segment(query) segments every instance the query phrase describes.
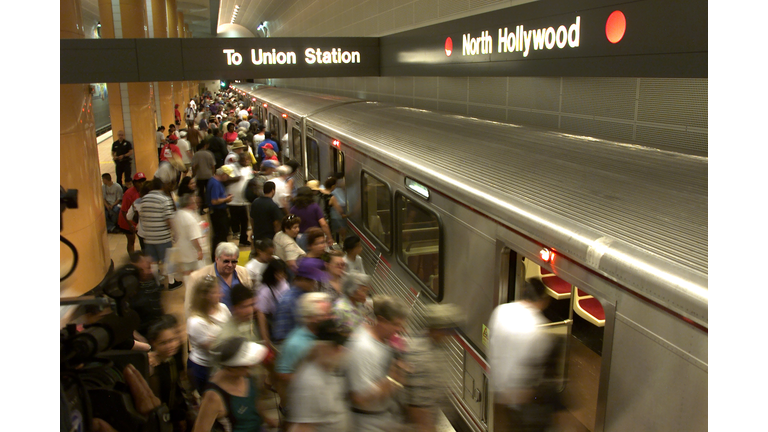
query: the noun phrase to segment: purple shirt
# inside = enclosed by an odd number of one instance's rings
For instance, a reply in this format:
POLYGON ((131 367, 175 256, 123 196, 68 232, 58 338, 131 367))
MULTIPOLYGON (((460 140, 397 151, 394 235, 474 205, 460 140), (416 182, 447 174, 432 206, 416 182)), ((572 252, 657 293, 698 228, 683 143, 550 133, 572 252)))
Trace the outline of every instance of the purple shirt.
POLYGON ((291 207, 290 213, 300 217, 301 218, 300 229, 300 233, 304 233, 310 227, 320 227, 319 220, 324 217, 324 213, 317 203, 313 203, 302 209, 295 206, 291 207))

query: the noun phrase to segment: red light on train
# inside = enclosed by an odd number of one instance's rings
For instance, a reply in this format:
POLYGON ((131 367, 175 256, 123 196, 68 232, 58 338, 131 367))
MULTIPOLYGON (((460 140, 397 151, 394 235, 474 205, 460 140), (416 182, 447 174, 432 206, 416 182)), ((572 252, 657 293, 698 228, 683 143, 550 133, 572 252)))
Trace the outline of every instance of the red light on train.
POLYGON ((282 118, 287 119, 288 115, 287 117, 287 114, 282 114, 282 118))
POLYGON ((332 146, 338 149, 340 148, 340 141, 338 140, 333 140, 332 142, 332 146))
POLYGON ((550 250, 547 248, 542 248, 540 252, 540 257, 543 261, 547 262, 551 262, 554 258, 555 252, 550 250))
POLYGON ((265 102, 263 105, 264 108, 267 108, 268 106, 267 102, 266 104, 265 102))
POLYGON ((256 99, 257 98, 252 98, 252 102, 253 100, 255 103, 256 99))

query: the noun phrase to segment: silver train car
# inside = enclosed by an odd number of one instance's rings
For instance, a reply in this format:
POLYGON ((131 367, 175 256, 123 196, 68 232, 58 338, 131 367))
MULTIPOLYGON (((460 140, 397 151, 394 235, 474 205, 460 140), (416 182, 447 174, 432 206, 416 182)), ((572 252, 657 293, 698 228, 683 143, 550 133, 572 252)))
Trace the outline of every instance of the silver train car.
POLYGON ((434 365, 451 373, 450 408, 445 413, 458 430, 494 431, 494 407, 489 388, 487 355, 488 321, 495 306, 517 299, 518 287, 529 277, 541 278, 554 300, 545 314, 551 321, 546 330, 561 336, 565 347, 557 368, 568 410, 561 421, 572 422, 576 431, 702 431, 708 428, 708 314, 707 159, 559 132, 354 99, 246 84, 232 87, 258 105, 256 112, 283 141, 284 157, 300 162, 302 180, 323 180, 335 172, 345 172, 349 230, 364 242, 364 264, 373 281, 373 291, 403 297, 412 307, 409 329, 422 328, 424 305, 442 301, 462 306, 468 319, 448 347, 449 365, 434 365))

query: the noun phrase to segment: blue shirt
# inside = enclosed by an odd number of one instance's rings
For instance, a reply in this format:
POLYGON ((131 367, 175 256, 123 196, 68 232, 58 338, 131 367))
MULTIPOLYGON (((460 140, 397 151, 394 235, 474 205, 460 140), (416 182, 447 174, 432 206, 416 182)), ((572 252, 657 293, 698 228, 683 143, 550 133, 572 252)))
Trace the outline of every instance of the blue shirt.
POLYGON ((303 360, 313 346, 314 342, 317 338, 305 325, 294 329, 290 332, 284 343, 281 347, 281 352, 276 361, 275 368, 275 372, 287 374, 295 372, 298 364, 303 360))
POLYGON ((211 204, 213 199, 219 199, 226 198, 227 195, 224 187, 220 181, 213 177, 211 177, 208 182, 206 188, 206 203, 209 207, 217 209, 226 209, 228 204, 223 203, 216 205, 211 204))
POLYGON ((232 287, 240 283, 240 282, 237 276, 237 272, 233 270, 232 279, 232 284, 230 285, 227 284, 222 276, 220 276, 214 262, 214 270, 218 280, 220 287, 222 291, 222 298, 221 303, 225 304, 231 313, 232 310, 232 305, 230 292, 232 287))
POLYGON ((258 155, 258 157, 263 159, 265 156, 263 147, 267 144, 271 144, 276 154, 279 154, 280 152, 279 146, 274 140, 270 139, 266 139, 259 143, 257 151, 258 155))
POLYGON ((298 299, 306 292, 295 286, 291 286, 290 290, 285 293, 281 298, 278 303, 275 314, 273 334, 274 340, 279 341, 285 339, 288 335, 296 326, 296 312, 298 299))

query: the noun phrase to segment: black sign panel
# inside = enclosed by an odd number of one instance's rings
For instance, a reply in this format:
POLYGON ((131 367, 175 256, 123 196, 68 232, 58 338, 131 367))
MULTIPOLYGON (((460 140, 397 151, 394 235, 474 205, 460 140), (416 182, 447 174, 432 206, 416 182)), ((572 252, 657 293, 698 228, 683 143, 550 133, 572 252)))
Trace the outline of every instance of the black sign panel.
POLYGON ((700 0, 648 0, 632 1, 567 0, 563 1, 540 1, 418 29, 381 38, 381 76, 638 76, 661 77, 707 77, 707 2, 700 0))
POLYGON ((194 38, 186 39, 170 38, 161 39, 61 39, 61 83, 176 81, 186 80, 315 77, 361 76, 379 76, 379 38, 194 38))

